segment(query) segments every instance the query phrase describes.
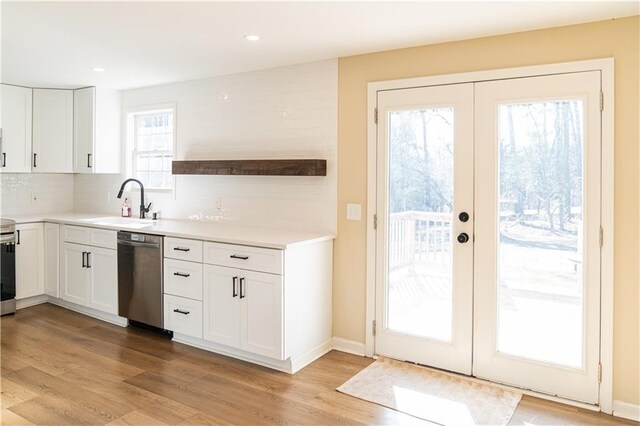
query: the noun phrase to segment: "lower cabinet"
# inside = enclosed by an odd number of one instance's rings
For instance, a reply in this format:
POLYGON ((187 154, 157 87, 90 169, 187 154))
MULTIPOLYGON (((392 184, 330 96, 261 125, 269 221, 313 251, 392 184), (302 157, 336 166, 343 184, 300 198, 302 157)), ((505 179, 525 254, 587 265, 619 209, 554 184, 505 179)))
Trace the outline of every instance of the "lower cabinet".
POLYGON ((117 282, 117 250, 107 249, 66 242, 62 244, 61 257, 61 269, 60 273, 61 283, 61 298, 67 301, 117 315, 118 311, 117 282))
POLYGON ((182 297, 164 294, 164 321, 166 329, 182 334, 197 338, 202 339, 202 302, 182 297))
POLYGON ((43 227, 43 223, 29 223, 16 225, 16 242, 15 246, 16 252, 16 299, 21 299, 44 294, 44 260, 43 227))
POLYGON ((211 265, 204 265, 203 312, 204 316, 203 339, 279 360, 284 360, 283 291, 283 276, 279 275, 211 265))

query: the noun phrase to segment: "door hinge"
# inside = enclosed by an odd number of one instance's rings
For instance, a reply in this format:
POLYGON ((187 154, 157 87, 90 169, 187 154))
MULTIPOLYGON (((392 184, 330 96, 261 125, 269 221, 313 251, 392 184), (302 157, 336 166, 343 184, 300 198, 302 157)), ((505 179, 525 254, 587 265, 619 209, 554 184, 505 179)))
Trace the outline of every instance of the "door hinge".
POLYGON ((603 111, 604 107, 604 94, 601 90, 600 95, 600 111, 603 111))
POLYGON ((376 334, 376 323, 375 319, 372 323, 372 332, 375 337, 376 334))
POLYGON ((599 246, 602 247, 603 247, 603 230, 602 225, 599 230, 599 246))
POLYGON ((373 227, 375 231, 377 228, 377 214, 374 214, 373 219, 373 227))
POLYGON ((598 365, 598 383, 601 383, 602 381, 602 365, 600 362, 598 365))
POLYGON ((377 124, 378 122, 378 110, 377 106, 374 110, 374 123, 377 124))

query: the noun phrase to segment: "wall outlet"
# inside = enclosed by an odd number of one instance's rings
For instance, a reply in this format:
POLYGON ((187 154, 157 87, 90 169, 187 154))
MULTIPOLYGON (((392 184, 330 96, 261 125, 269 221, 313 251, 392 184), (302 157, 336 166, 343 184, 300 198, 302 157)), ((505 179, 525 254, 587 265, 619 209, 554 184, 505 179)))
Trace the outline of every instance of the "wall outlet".
POLYGON ((352 220, 357 221, 361 220, 361 204, 356 204, 348 203, 347 206, 347 220, 352 220))
POLYGON ((221 211, 222 209, 222 199, 220 197, 216 197, 218 198, 215 198, 215 207, 217 211, 221 211))
POLYGON ((39 197, 39 195, 35 193, 32 193, 31 196, 31 203, 33 204, 38 203, 39 197))

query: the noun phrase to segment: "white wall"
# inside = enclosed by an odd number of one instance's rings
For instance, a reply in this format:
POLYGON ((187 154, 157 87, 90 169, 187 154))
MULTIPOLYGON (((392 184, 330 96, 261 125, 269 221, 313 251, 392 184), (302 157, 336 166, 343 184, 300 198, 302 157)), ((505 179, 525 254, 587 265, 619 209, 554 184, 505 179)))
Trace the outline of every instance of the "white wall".
MULTIPOLYGON (((241 176, 177 176, 174 195, 146 194, 163 217, 182 218, 199 218, 203 220, 230 220, 260 226, 281 227, 336 232, 337 165, 337 60, 324 61, 127 91, 123 92, 123 110, 146 105, 176 103, 177 159, 218 159, 315 158, 327 160, 327 177, 241 176), (222 211, 216 209, 216 197, 221 199, 222 211)), ((121 201, 114 198, 124 176, 104 175, 75 175, 75 211, 118 214, 121 201)), ((128 193, 135 210, 139 202, 138 193, 128 193)))
POLYGON ((23 215, 37 215, 45 213, 52 213, 71 212, 74 207, 74 177, 70 174, 14 174, 2 173, 0 177, 0 216, 7 218, 23 215), (36 195, 36 201, 32 201, 32 195, 36 195))

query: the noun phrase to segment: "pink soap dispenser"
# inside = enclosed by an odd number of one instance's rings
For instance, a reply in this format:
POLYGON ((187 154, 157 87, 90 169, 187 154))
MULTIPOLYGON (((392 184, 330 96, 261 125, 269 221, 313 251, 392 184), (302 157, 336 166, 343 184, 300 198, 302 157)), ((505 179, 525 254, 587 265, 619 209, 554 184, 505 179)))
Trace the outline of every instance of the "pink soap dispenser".
POLYGON ((122 217, 131 217, 131 208, 128 202, 128 198, 125 198, 124 202, 122 206, 121 213, 122 217))

